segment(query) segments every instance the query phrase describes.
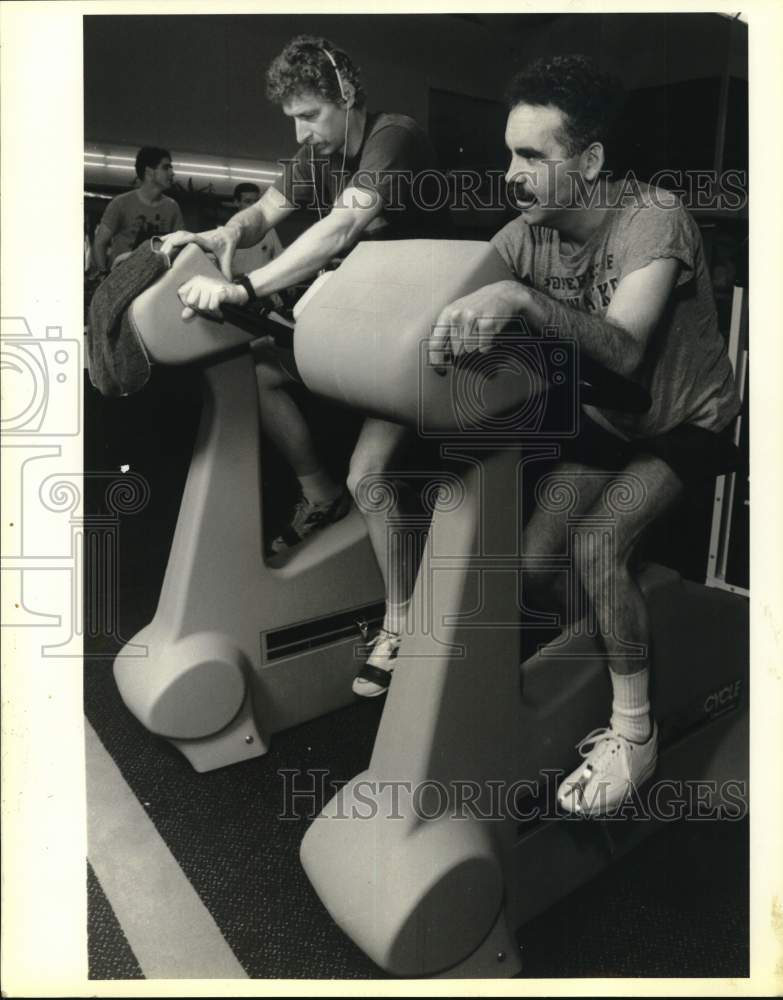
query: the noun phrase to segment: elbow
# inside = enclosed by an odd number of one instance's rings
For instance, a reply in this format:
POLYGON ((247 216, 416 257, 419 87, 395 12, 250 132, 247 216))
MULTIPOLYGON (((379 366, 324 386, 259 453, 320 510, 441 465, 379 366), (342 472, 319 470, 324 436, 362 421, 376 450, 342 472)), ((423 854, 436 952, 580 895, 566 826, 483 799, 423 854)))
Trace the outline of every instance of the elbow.
POLYGON ((622 357, 620 365, 616 369, 617 373, 630 380, 635 379, 641 366, 642 356, 636 351, 630 351, 622 357))
POLYGON ((323 228, 321 235, 325 238, 322 246, 328 258, 342 255, 351 249, 356 243, 365 227, 362 220, 347 216, 343 211, 339 213, 333 210, 320 224, 323 228))
POLYGON ((621 342, 622 346, 615 367, 616 372, 626 378, 632 380, 637 376, 642 364, 645 352, 643 343, 627 331, 622 331, 624 335, 621 342))
POLYGON ((361 229, 353 226, 348 227, 342 226, 334 232, 330 256, 338 256, 343 254, 349 250, 355 245, 361 233, 361 229))

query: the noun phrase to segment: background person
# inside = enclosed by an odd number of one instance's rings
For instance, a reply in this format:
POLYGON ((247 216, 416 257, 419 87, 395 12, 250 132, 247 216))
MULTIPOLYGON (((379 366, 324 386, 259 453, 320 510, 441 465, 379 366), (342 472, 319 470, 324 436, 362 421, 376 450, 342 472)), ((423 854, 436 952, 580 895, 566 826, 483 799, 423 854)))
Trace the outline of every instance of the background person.
POLYGON ((96 229, 93 250, 93 260, 98 272, 104 273, 135 249, 149 237, 165 235, 182 228, 185 223, 178 203, 163 193, 172 186, 175 176, 170 153, 165 149, 147 145, 138 151, 134 167, 140 186, 114 198, 107 207, 96 229))

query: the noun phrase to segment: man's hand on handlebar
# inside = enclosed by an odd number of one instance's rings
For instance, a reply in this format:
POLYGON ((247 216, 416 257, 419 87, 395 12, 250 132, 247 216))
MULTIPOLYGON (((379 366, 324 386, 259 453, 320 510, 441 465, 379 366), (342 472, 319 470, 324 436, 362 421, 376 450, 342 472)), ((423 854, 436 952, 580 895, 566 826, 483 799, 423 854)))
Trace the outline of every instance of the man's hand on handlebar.
POLYGON ((509 321, 522 315, 527 301, 527 292, 525 286, 515 280, 505 280, 488 285, 455 301, 441 311, 433 327, 429 343, 429 360, 434 367, 442 369, 462 356, 475 352, 486 354, 509 321))
POLYGON ((213 230, 200 233, 192 233, 185 231, 179 231, 166 236, 160 250, 165 254, 170 255, 174 250, 191 243, 195 243, 204 250, 213 254, 217 259, 223 275, 230 281, 232 277, 232 263, 239 237, 239 232, 235 226, 227 225, 213 230))
POLYGON ((224 304, 243 305, 247 302, 248 294, 241 286, 208 276, 195 276, 189 280, 178 289, 178 295, 183 305, 182 319, 190 319, 196 312, 214 316, 220 316, 220 307, 224 304))

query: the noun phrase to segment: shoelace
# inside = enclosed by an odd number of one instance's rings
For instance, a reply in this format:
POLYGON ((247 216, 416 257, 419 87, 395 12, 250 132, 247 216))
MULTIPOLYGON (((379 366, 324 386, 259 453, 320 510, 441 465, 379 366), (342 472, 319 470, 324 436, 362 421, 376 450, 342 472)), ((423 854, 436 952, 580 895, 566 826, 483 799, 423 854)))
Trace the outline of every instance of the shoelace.
POLYGON ((400 643, 400 636, 396 633, 390 631, 382 627, 369 645, 369 656, 381 653, 384 655, 390 655, 395 652, 400 643), (389 645, 390 649, 382 648, 389 645))
POLYGON ((583 758, 587 758, 594 748, 597 752, 590 764, 593 774, 599 771, 598 765, 602 764, 606 758, 619 752, 621 757, 625 777, 630 780, 629 756, 631 747, 629 742, 610 728, 604 727, 593 731, 580 741, 576 748, 583 758))
POLYGON ((302 527, 312 524, 317 523, 325 518, 331 508, 331 504, 324 504, 320 505, 311 503, 307 498, 303 497, 295 504, 294 512, 291 521, 291 525, 299 525, 301 522, 302 527))

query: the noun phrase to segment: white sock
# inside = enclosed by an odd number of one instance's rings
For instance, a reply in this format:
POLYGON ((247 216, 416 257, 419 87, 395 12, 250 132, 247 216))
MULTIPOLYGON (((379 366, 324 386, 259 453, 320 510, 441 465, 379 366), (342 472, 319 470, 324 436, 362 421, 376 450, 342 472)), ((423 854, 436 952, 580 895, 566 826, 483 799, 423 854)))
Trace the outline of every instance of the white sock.
POLYGON ((325 503, 335 498, 340 493, 340 488, 323 468, 307 475, 297 477, 300 484, 303 496, 312 502, 318 504, 325 503))
POLYGON ((403 633, 410 601, 399 604, 394 604, 387 601, 385 615, 382 628, 387 631, 400 635, 403 633))
POLYGON ((611 728, 630 740, 637 742, 646 742, 651 732, 650 706, 648 694, 649 670, 647 668, 632 674, 620 674, 610 670, 613 693, 611 728))

